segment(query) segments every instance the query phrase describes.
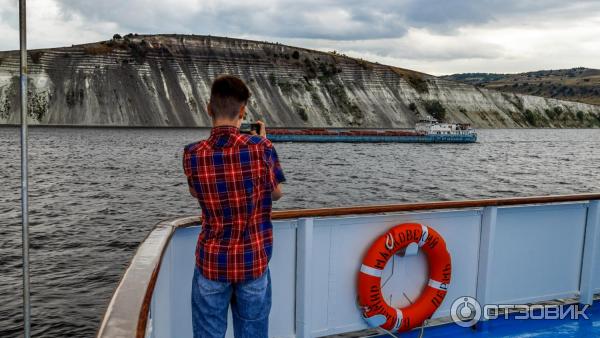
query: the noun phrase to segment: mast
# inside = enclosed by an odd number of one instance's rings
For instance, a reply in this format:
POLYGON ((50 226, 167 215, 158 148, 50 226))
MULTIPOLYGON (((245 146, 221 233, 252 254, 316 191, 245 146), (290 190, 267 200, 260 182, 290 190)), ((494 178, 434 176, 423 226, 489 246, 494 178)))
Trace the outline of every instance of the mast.
POLYGON ((31 334, 30 288, 29 269, 29 239, 28 198, 28 139, 27 116, 28 111, 27 106, 28 101, 27 94, 27 51, 26 28, 26 0, 19 0, 19 17, 20 39, 20 92, 21 132, 21 198, 22 220, 23 279, 23 310, 24 338, 30 338, 31 334))

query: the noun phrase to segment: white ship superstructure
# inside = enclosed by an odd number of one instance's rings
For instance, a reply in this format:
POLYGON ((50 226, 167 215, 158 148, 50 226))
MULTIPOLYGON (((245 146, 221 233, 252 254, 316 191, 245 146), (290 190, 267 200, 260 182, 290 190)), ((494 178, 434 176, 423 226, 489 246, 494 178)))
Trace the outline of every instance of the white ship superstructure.
POLYGON ((441 123, 434 119, 424 119, 426 120, 421 120, 416 124, 415 129, 417 132, 424 133, 428 135, 460 135, 475 134, 475 130, 469 124, 459 123, 441 123))

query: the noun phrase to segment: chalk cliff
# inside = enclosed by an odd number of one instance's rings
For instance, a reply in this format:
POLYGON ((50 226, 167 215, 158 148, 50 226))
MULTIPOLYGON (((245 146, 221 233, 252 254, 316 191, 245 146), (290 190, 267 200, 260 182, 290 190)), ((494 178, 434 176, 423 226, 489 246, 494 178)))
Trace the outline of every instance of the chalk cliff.
MULTIPOLYGON (((476 127, 583 127, 600 126, 600 106, 483 89, 417 72, 329 53, 265 42, 205 36, 173 35, 129 35, 102 42, 62 48, 29 51, 30 122, 51 125, 161 126, 208 126, 210 121, 206 111, 211 81, 220 74, 234 74, 244 79, 253 93, 248 108, 250 119, 264 119, 270 126, 303 127, 412 127, 418 119, 430 115, 450 121, 471 123, 476 127)), ((18 102, 18 52, 0 52, 0 123, 19 123, 18 102)))

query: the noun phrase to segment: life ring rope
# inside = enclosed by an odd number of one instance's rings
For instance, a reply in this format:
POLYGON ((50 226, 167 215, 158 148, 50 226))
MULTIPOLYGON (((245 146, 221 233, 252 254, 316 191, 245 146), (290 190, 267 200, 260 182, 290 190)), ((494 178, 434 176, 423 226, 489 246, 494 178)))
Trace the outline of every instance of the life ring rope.
POLYGON ((379 326, 386 330, 402 332, 420 325, 434 313, 441 304, 447 292, 451 276, 451 260, 444 239, 433 229, 425 225, 414 223, 406 223, 395 226, 376 240, 368 250, 364 258, 358 274, 358 299, 359 305, 363 311, 363 316, 370 326, 379 326), (417 244, 419 249, 426 255, 430 270, 429 278, 421 295, 409 306, 402 308, 395 308, 386 303, 381 291, 381 278, 386 264, 392 256, 412 243, 417 244))

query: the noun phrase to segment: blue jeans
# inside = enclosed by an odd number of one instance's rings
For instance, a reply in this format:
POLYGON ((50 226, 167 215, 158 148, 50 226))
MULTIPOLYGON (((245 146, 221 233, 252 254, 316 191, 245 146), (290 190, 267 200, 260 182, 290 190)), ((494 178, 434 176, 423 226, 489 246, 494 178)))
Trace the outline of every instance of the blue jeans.
POLYGON ((221 338, 225 336, 227 325, 228 306, 231 304, 233 318, 234 336, 238 338, 268 338, 268 318, 271 306, 271 282, 269 269, 260 277, 251 281, 239 283, 229 283, 209 280, 204 277, 197 267, 194 272, 191 303, 192 307, 193 338, 221 338))

